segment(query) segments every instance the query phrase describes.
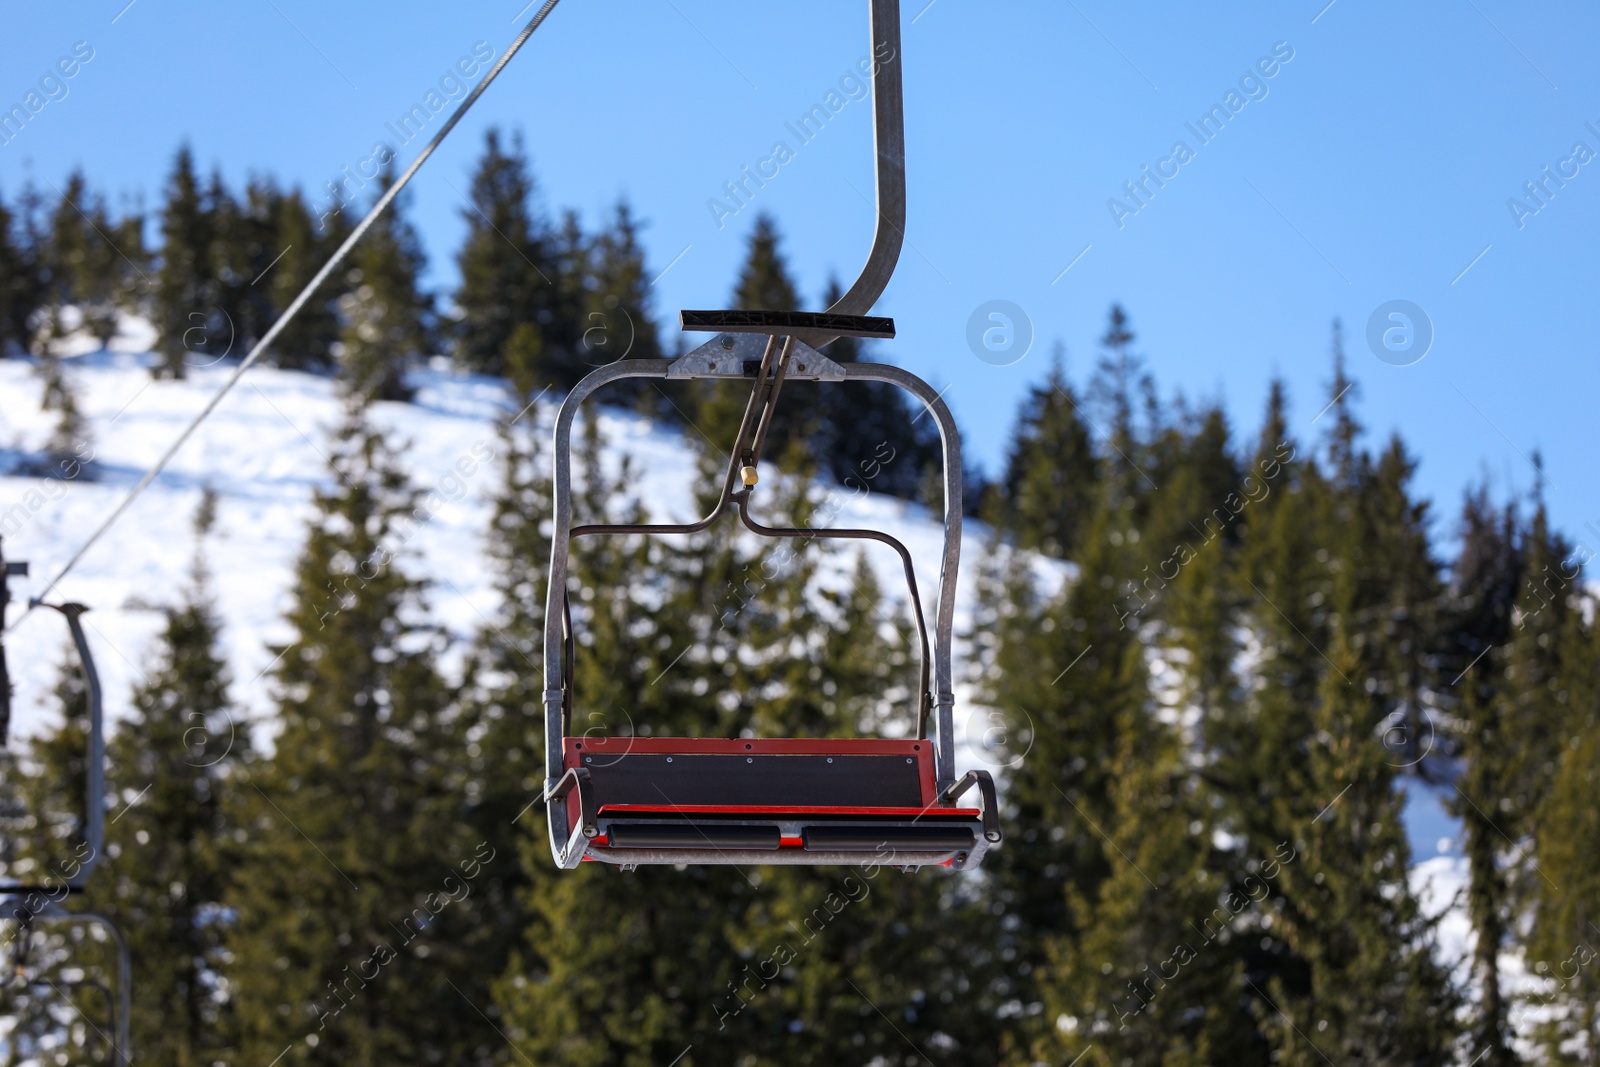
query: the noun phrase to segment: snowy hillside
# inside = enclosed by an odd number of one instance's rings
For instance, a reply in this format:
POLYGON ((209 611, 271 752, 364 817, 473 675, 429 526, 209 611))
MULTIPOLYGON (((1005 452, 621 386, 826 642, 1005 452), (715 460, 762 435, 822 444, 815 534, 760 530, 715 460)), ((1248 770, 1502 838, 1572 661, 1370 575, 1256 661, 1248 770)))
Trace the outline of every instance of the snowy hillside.
MULTIPOLYGON (((113 722, 124 716, 162 622, 159 608, 178 602, 196 550, 191 521, 205 487, 218 493, 217 525, 205 544, 205 559, 234 677, 233 697, 270 745, 269 645, 284 642, 291 571, 302 544, 313 489, 327 480, 327 438, 340 413, 330 380, 261 366, 252 370, 105 540, 82 561, 51 599, 81 599, 94 609, 87 619, 113 722)), ((228 367, 196 369, 185 382, 151 380, 146 337, 136 334, 67 362, 95 450, 98 480, 89 484, 0 474, 0 525, 8 558, 30 561, 33 576, 13 584, 19 600, 38 591, 223 382, 228 367)), ((496 462, 479 464, 468 477, 457 473, 457 460, 499 448, 495 423, 510 401, 500 381, 455 373, 442 364, 417 375, 414 404, 376 404, 374 419, 400 445, 413 485, 446 501, 408 544, 407 571, 428 581, 430 609, 455 640, 456 656, 441 665, 448 674, 458 667, 459 652, 500 608, 483 552, 483 537, 500 474, 496 462)), ((1462 967, 1472 943, 1460 893, 1466 872, 1435 797, 1414 781, 1407 821, 1417 862, 1412 881, 1430 914, 1442 914, 1440 955, 1462 967)), ((629 412, 601 409, 601 427, 613 463, 626 452, 639 470, 638 491, 654 519, 689 518, 693 461, 679 433, 629 412)), ((37 612, 7 638, 16 689, 14 732, 25 737, 47 725, 51 690, 66 652, 66 630, 52 614, 37 612)), ((841 494, 835 525, 882 527, 902 539, 916 558, 924 602, 932 608, 942 527, 926 509, 884 496, 841 494)), ((41 384, 31 361, 0 360, 0 472, 41 449, 56 418, 39 410, 41 384)), ((961 765, 976 766, 993 760, 967 740, 980 741, 987 719, 964 701, 957 707, 961 765)), ((958 635, 967 628, 977 553, 988 531, 971 522, 958 604, 958 635)), ((886 550, 868 554, 888 591, 902 582, 897 560, 886 550)), ((556 406, 548 399, 524 417, 548 425, 556 406)), ((1040 564, 1041 581, 1060 581, 1070 568, 1040 564)), ((1505 960, 1515 986, 1527 987, 1519 959, 1505 960)), ((962 675, 963 648, 957 642, 957 677, 962 675)))
MULTIPOLYGON (((110 720, 122 718, 161 622, 160 608, 177 602, 188 579, 196 545, 190 523, 205 487, 218 493, 217 521, 204 552, 242 711, 269 728, 271 645, 283 643, 292 569, 302 544, 313 488, 327 481, 327 437, 339 419, 339 404, 329 379, 262 366, 252 369, 109 535, 79 565, 50 599, 80 599, 93 609, 86 619, 103 678, 110 720)), ((131 336, 107 353, 91 353, 66 361, 94 447, 98 480, 90 483, 0 475, 0 526, 8 558, 29 561, 33 576, 13 584, 19 601, 39 590, 220 386, 230 368, 194 369, 186 381, 151 381, 142 337, 131 336)), ((483 538, 500 475, 496 462, 476 463, 476 457, 499 449, 496 424, 510 400, 499 380, 456 374, 442 366, 415 375, 416 402, 376 404, 372 417, 404 451, 404 461, 415 488, 445 501, 406 546, 402 559, 409 572, 428 581, 431 611, 461 649, 500 607, 483 554, 483 538), (473 471, 463 477, 456 466, 465 457, 473 471)), ((653 519, 689 519, 693 460, 677 432, 625 411, 598 409, 612 462, 629 454, 639 473, 635 485, 653 519)), ((67 636, 55 616, 37 612, 7 638, 16 686, 15 732, 24 737, 42 727, 67 636)), ((886 528, 906 543, 915 557, 923 600, 932 610, 943 528, 927 509, 878 494, 840 493, 832 525, 886 528)), ((0 471, 41 450, 56 415, 39 410, 41 383, 30 361, 0 361, 0 471)), ((867 554, 890 592, 904 586, 897 558, 876 544, 867 554)), ((958 602, 958 631, 965 629, 975 556, 969 552, 958 602)), ((523 417, 549 424, 557 402, 547 400, 523 417)), ((969 546, 981 545, 987 531, 968 523, 969 546)))

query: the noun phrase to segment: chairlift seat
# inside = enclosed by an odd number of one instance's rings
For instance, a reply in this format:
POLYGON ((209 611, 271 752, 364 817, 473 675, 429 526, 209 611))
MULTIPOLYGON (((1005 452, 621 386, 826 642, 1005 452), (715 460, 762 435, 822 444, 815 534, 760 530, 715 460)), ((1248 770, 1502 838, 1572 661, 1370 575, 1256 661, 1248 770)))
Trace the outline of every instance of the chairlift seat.
POLYGON ((566 837, 575 844, 587 840, 586 859, 630 867, 642 863, 875 864, 906 868, 945 864, 959 869, 975 866, 999 833, 992 795, 985 795, 983 808, 941 805, 936 785, 935 747, 928 739, 725 739, 586 736, 565 739, 563 782, 579 792, 579 803, 567 803, 566 837))

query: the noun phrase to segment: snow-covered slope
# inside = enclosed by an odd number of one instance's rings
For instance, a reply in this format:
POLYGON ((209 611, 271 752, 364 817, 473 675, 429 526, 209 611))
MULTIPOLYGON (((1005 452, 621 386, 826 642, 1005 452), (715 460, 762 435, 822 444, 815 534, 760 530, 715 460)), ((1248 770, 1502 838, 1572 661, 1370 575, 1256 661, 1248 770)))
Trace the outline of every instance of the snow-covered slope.
MULTIPOLYGON (((94 609, 87 617, 113 723, 125 714, 161 624, 159 609, 180 599, 194 558, 193 516, 205 487, 218 494, 217 520, 204 551, 241 709, 270 732, 269 646, 284 642, 291 572, 302 545, 314 488, 327 482, 328 437, 341 412, 332 384, 325 378, 262 366, 251 370, 108 536, 82 560, 51 599, 80 599, 94 609)), ((34 575, 13 585, 19 600, 41 588, 220 386, 231 367, 194 368, 183 382, 151 380, 146 336, 135 335, 66 362, 95 452, 96 482, 0 475, 0 525, 8 558, 30 561, 34 575)), ((413 485, 444 503, 407 543, 402 565, 430 583, 429 608, 460 649, 500 608, 483 552, 490 501, 500 481, 498 464, 476 459, 500 448, 495 424, 510 401, 500 381, 455 373, 442 365, 417 374, 414 404, 377 404, 372 418, 402 450, 413 485)), ((656 519, 691 518, 693 460, 680 433, 628 412, 599 408, 610 464, 629 454, 638 473, 635 492, 656 519)), ((923 601, 933 610, 943 526, 924 508, 882 495, 838 490, 831 525, 885 528, 906 543, 916 560, 923 601)), ((65 627, 49 612, 36 612, 7 638, 16 686, 15 731, 24 737, 45 725, 58 664, 65 658, 65 627)), ((53 427, 56 415, 39 411, 41 383, 31 362, 0 360, 0 471, 37 456, 53 427)), ((872 544, 868 553, 888 591, 904 588, 898 560, 886 548, 872 544)), ((970 554, 958 601, 958 631, 966 628, 974 555, 970 554)), ((548 424, 555 410, 549 399, 522 417, 548 424)), ((968 545, 981 545, 988 532, 969 522, 968 545)), ((986 720, 979 715, 971 734, 981 739, 986 720)), ((964 761, 978 765, 984 756, 968 750, 964 761)))
MULTIPOLYGON (((271 744, 270 646, 284 642, 291 572, 302 545, 314 488, 327 483, 328 434, 340 418, 339 402, 328 379, 258 366, 253 368, 131 510, 51 598, 83 600, 113 722, 125 715, 161 625, 160 607, 179 601, 194 559, 193 515, 207 486, 218 494, 217 520, 203 550, 240 708, 271 744)), ((195 368, 182 383, 150 379, 147 332, 135 321, 108 352, 88 352, 67 362, 96 455, 97 479, 94 483, 0 474, 0 525, 8 558, 30 561, 34 574, 13 584, 19 600, 41 588, 220 386, 230 367, 195 368)), ((501 381, 454 373, 443 364, 417 374, 414 404, 377 404, 372 418, 398 446, 414 486, 444 502, 407 544, 402 565, 430 583, 429 605, 436 621, 453 636, 457 652, 441 665, 448 673, 458 668, 460 651, 500 608, 483 551, 491 498, 500 482, 497 462, 457 466, 499 446, 496 423, 510 402, 501 381)), ((1432 795, 1417 787, 1406 817, 1417 862, 1411 880, 1429 914, 1441 914, 1439 952, 1465 980, 1472 939, 1458 891, 1465 883, 1464 863, 1452 845, 1436 840, 1455 831, 1432 795)), ((693 461, 682 435, 630 412, 599 409, 610 464, 632 456, 639 498, 657 519, 690 517, 693 461)), ((68 646, 64 627, 52 613, 37 612, 6 639, 16 690, 14 731, 24 737, 49 725, 50 693, 68 646)), ((887 497, 838 490, 833 525, 884 528, 907 543, 917 563, 922 597, 932 611, 943 528, 926 509, 887 497)), ((41 382, 28 360, 0 362, 0 472, 39 454, 56 418, 39 410, 41 382)), ((972 709, 958 687, 958 733, 962 766, 1005 765, 1020 753, 983 750, 988 713, 972 709)), ((958 634, 967 630, 977 552, 989 531, 968 522, 966 565, 958 596, 958 634)), ((887 591, 902 588, 898 560, 875 545, 869 554, 887 591)), ((1503 970, 1519 989, 1538 984, 1509 956, 1503 970)), ((1040 581, 1060 582, 1072 568, 1040 562, 1040 581)), ((555 405, 547 400, 523 417, 548 425, 555 405)), ((963 646, 957 640, 957 677, 963 674, 963 646)))

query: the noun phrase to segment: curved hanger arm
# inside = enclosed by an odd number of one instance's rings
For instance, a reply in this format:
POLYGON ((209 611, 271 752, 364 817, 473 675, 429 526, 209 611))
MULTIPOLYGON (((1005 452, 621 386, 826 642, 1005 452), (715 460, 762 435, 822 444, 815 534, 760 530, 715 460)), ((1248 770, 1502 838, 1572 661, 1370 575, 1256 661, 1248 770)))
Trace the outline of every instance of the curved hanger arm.
POLYGON ((873 105, 876 184, 876 230, 869 256, 853 286, 827 311, 834 313, 860 316, 868 314, 885 289, 895 269, 903 243, 906 216, 905 147, 899 0, 871 0, 870 8, 873 79, 873 105))

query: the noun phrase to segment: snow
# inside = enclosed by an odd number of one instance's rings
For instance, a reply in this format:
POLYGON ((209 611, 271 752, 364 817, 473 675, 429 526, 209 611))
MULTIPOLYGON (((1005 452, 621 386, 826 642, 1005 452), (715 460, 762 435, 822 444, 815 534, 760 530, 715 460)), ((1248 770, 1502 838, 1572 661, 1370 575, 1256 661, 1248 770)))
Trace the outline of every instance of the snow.
MULTIPOLYGON (((161 608, 179 602, 196 556, 192 517, 206 487, 218 494, 217 517, 202 551, 242 717, 263 727, 256 738, 271 743, 271 647, 287 642, 291 576, 312 510, 312 491, 328 483, 328 439, 342 412, 333 384, 327 378, 263 366, 252 369, 102 542, 83 559, 52 597, 90 603, 86 621, 104 683, 111 723, 125 718, 162 624, 161 608)), ((233 364, 193 368, 185 381, 151 380, 148 326, 133 320, 105 352, 81 342, 67 363, 96 453, 97 481, 0 475, 0 524, 8 559, 30 561, 32 576, 12 583, 19 600, 38 591, 221 386, 233 364)), ((453 641, 442 670, 457 671, 464 647, 500 610, 483 541, 500 475, 497 462, 476 459, 501 448, 496 425, 510 404, 503 382, 452 371, 440 363, 415 375, 415 402, 376 404, 372 419, 398 447, 413 485, 438 505, 399 556, 406 571, 428 582, 430 611, 453 641)), ((1405 819, 1416 858, 1410 880, 1427 914, 1439 916, 1436 952, 1469 990, 1473 937, 1464 909, 1465 861, 1454 848, 1460 831, 1434 790, 1409 781, 1405 819)), ((600 425, 612 471, 626 453, 635 466, 634 490, 654 520, 690 518, 694 465, 681 433, 630 412, 600 408, 600 425)), ((49 612, 36 612, 6 638, 16 692, 13 730, 19 736, 35 735, 51 723, 51 691, 68 648, 65 628, 49 612)), ((942 543, 942 524, 925 508, 877 494, 834 489, 834 525, 882 528, 907 543, 927 611, 933 613, 942 543)), ((38 408, 41 383, 30 360, 2 360, 0 364, 0 471, 38 455, 56 419, 38 408)), ((970 704, 970 688, 958 685, 957 733, 961 766, 989 766, 1001 776, 1023 756, 988 711, 970 704)), ((957 597, 957 635, 970 629, 975 561, 990 532, 969 520, 964 575, 957 597)), ((1150 649, 1168 714, 1183 720, 1185 711, 1172 652, 1150 649)), ((886 591, 904 582, 895 554, 875 545, 869 556, 886 591)), ((1501 960, 1509 989, 1535 991, 1541 981, 1510 953, 1501 960)), ((1040 587, 1056 588, 1076 575, 1072 565, 1033 560, 1040 587)), ((523 417, 548 427, 557 401, 547 397, 523 417)), ((964 647, 958 636, 956 678, 964 677, 964 647)), ((1260 652, 1245 640, 1240 658, 1248 664, 1260 652)), ((1536 1009, 1517 1020, 1524 1035, 1534 1022, 1536 1009)))
MULTIPOLYGON (((162 626, 161 608, 180 602, 197 550, 191 520, 206 488, 217 494, 216 522, 202 549, 242 718, 265 726, 258 739, 271 739, 271 648, 292 638, 286 622, 292 576, 312 511, 312 490, 328 484, 329 437, 342 415, 334 383, 323 377, 258 365, 250 370, 120 521, 50 596, 52 600, 81 600, 93 608, 85 620, 105 687, 108 721, 124 719, 162 626)), ((40 590, 221 386, 234 364, 191 368, 185 381, 151 379, 148 326, 133 320, 105 352, 81 341, 66 362, 95 453, 96 481, 0 475, 0 526, 7 558, 31 563, 31 577, 12 582, 18 601, 40 590)), ((476 460, 501 448, 496 421, 509 410, 509 394, 500 380, 453 372, 441 362, 414 375, 415 402, 375 404, 371 419, 398 448, 413 485, 438 505, 399 554, 407 572, 426 581, 432 619, 452 637, 452 650, 439 665, 448 674, 458 669, 464 648, 501 608, 483 541, 500 475, 498 463, 476 460)), ((599 408, 608 469, 629 455, 637 472, 632 487, 653 519, 690 518, 694 464, 680 432, 628 411, 599 408)), ((905 542, 915 561, 921 595, 931 622, 942 549, 942 525, 926 508, 890 497, 822 486, 833 525, 885 529, 905 542)), ((68 647, 65 629, 49 612, 37 611, 6 637, 16 691, 13 732, 34 735, 51 722, 51 692, 68 647)), ((0 360, 0 471, 38 457, 57 417, 38 408, 42 385, 30 360, 0 360)), ((964 767, 993 765, 996 755, 983 750, 988 712, 974 712, 958 686, 958 735, 964 767)), ((965 577, 957 596, 957 633, 969 629, 975 558, 989 531, 968 521, 965 577)), ((890 594, 905 587, 897 556, 873 543, 867 555, 890 594)), ((522 417, 548 427, 559 401, 548 396, 522 417)), ((1045 563, 1040 578, 1060 583, 1071 568, 1045 563)), ((834 553, 834 566, 845 567, 850 554, 834 553)), ((964 676, 958 642, 956 678, 964 676)))

